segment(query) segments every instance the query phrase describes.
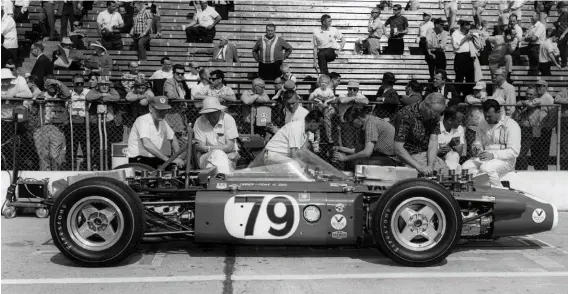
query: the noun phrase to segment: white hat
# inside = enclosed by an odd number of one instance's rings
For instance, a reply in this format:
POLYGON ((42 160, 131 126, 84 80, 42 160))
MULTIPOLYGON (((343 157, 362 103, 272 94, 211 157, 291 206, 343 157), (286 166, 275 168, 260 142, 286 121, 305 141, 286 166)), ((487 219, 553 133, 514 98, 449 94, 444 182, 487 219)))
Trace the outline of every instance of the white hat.
POLYGON ((2 68, 1 71, 1 79, 14 79, 16 78, 8 68, 2 68))
POLYGON ((62 44, 73 45, 73 43, 69 37, 63 37, 61 43, 62 44))
POLYGON ((478 81, 474 87, 472 88, 475 90, 482 90, 486 89, 486 83, 482 81, 478 81))
POLYGON ((102 48, 105 52, 106 54, 107 50, 100 42, 96 41, 90 44, 91 47, 97 47, 102 48))
POLYGON ((222 111, 226 109, 226 107, 221 105, 218 98, 213 97, 209 97, 203 100, 203 105, 202 110, 198 113, 202 114, 214 112, 218 111, 222 111))

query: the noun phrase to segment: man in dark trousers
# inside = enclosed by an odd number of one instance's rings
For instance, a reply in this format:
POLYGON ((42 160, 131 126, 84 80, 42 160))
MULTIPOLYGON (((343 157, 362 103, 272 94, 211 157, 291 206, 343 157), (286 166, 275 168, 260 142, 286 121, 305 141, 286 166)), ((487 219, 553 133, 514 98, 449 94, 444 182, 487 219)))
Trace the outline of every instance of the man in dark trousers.
POLYGON ((404 51, 404 35, 408 33, 408 21, 406 17, 402 16, 402 6, 396 3, 393 7, 393 16, 389 17, 385 23, 385 27, 390 26, 390 35, 388 41, 388 54, 397 55, 402 55, 404 51))
POLYGON ((81 16, 83 8, 83 4, 82 1, 61 1, 58 5, 58 10, 61 14, 61 37, 68 37, 67 28, 67 23, 71 27, 71 31, 75 30, 73 29, 73 23, 77 18, 81 16))
MULTIPOLYGON (((461 19, 463 20, 458 21, 460 26, 460 30, 455 30, 451 36, 453 49, 455 54, 454 62, 455 78, 455 83, 461 83, 466 82, 471 83, 475 82, 474 58, 470 55, 473 48, 473 37, 470 33, 471 25, 470 21, 461 19)), ((472 88, 471 87, 459 87, 463 90, 472 88)))
POLYGON ((324 14, 321 18, 321 27, 315 29, 313 33, 313 42, 314 46, 313 55, 313 67, 316 68, 319 66, 321 74, 329 75, 328 62, 331 62, 335 60, 343 50, 345 43, 345 39, 341 33, 336 28, 331 26, 332 23, 331 16, 324 14), (339 40, 341 43, 337 44, 339 40))
POLYGON ((455 105, 464 102, 464 101, 461 97, 456 89, 453 85, 446 85, 447 79, 447 75, 446 71, 442 69, 438 69, 435 73, 434 78, 432 83, 428 85, 425 91, 425 97, 434 92, 442 93, 448 106, 455 105))
POLYGON ((439 18, 434 20, 434 28, 428 29, 425 37, 420 39, 420 47, 427 63, 429 69, 430 77, 433 78, 436 69, 446 69, 447 64, 445 52, 445 48, 448 40, 449 40, 449 33, 446 31, 444 29, 445 20, 439 18))
POLYGON ((268 24, 266 27, 266 35, 259 39, 254 46, 252 50, 253 57, 259 64, 258 71, 259 77, 265 80, 274 80, 280 76, 280 67, 283 61, 288 58, 292 51, 292 47, 288 44, 284 38, 275 35, 276 26, 273 24, 268 24))
POLYGON ((39 79, 38 87, 43 90, 44 88, 44 77, 48 75, 53 75, 53 63, 48 57, 43 54, 44 48, 43 44, 40 42, 35 42, 31 47, 31 54, 37 59, 31 72, 31 75, 36 75, 39 79))

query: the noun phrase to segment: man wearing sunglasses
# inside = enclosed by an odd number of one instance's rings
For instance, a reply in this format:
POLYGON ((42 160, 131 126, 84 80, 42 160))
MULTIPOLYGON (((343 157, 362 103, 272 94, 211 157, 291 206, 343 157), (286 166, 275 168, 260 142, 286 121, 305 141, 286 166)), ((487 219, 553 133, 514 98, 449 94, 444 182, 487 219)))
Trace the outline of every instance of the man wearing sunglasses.
POLYGON ((396 3, 393 7, 393 16, 389 17, 385 23, 384 27, 390 26, 390 35, 388 41, 388 50, 389 54, 396 55, 402 55, 404 51, 404 35, 408 33, 408 21, 406 17, 402 16, 402 6, 396 3))
MULTIPOLYGON (((164 95, 170 100, 191 100, 191 91, 188 87, 184 80, 185 70, 183 65, 179 64, 175 64, 173 67, 173 77, 166 80, 164 84, 164 95)), ((178 111, 176 111, 167 115, 166 119, 168 123, 172 128, 176 134, 182 134, 185 130, 185 125, 184 121, 178 111)), ((181 106, 184 104, 177 104, 176 105, 181 106)))

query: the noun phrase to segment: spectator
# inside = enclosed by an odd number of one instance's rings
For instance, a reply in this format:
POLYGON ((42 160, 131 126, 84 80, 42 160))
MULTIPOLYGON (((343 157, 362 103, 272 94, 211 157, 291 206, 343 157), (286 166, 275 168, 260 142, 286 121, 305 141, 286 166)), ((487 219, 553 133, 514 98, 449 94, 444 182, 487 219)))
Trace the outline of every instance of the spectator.
POLYGON ((411 79, 407 85, 405 91, 406 91, 406 95, 402 96, 400 100, 400 102, 404 105, 410 105, 419 102, 423 100, 422 94, 421 96, 422 90, 422 85, 415 79, 411 79))
POLYGON ((523 40, 523 30, 519 24, 519 22, 516 14, 511 14, 511 16, 509 18, 509 22, 508 27, 513 30, 515 31, 515 36, 519 44, 516 44, 515 48, 513 48, 515 51, 516 47, 520 47, 520 42, 524 41, 523 40))
MULTIPOLYGON (((279 77, 278 77, 274 80, 274 84, 275 94, 271 99, 272 100, 277 100, 281 98, 282 94, 285 90, 284 89, 284 85, 285 83, 283 78, 279 77)), ((295 89, 295 84, 293 81, 289 81, 294 85, 291 87, 291 91, 295 89)))
POLYGON ((31 45, 31 52, 32 56, 36 58, 36 61, 32 69, 31 74, 37 76, 40 81, 39 87, 42 89, 44 88, 44 77, 48 75, 53 75, 53 65, 51 61, 48 57, 43 54, 44 48, 43 44, 41 42, 37 42, 31 45))
MULTIPOLYGON (((73 124, 78 124, 76 123, 84 124, 85 122, 87 108, 86 107, 86 96, 90 90, 84 87, 85 83, 83 76, 80 74, 75 74, 72 79, 73 83, 73 87, 70 92, 71 96, 70 113, 73 124)), ((84 132, 77 132, 73 135, 79 135, 83 136, 77 140, 82 141, 86 140, 86 136, 82 135, 84 132)))
POLYGON ((462 165, 462 169, 468 170, 470 174, 487 173, 492 186, 498 187, 502 187, 501 178, 508 173, 514 170, 515 164, 521 148, 521 131, 519 125, 511 118, 503 114, 499 103, 491 98, 482 103, 485 120, 480 122, 473 148, 474 157, 467 161, 462 165))
POLYGON ((117 1, 107 1, 107 9, 100 12, 97 17, 97 29, 98 33, 101 38, 101 45, 108 50, 123 50, 123 45, 120 33, 120 30, 124 27, 124 23, 122 18, 120 14, 116 11, 118 6, 117 1))
POLYGON ((85 68, 91 71, 98 72, 102 75, 107 75, 110 73, 113 63, 112 59, 108 53, 106 48, 102 44, 98 42, 94 42, 89 45, 94 49, 94 54, 88 58, 85 62, 85 68))
POLYGON ((568 3, 564 1, 558 3, 557 6, 558 11, 560 14, 557 19, 554 23, 555 31, 555 35, 558 40, 558 47, 560 52, 560 56, 561 64, 562 68, 566 68, 568 65, 568 3))
POLYGON ((472 148, 471 148, 476 136, 476 132, 478 128, 479 123, 484 119, 482 110, 481 105, 487 98, 486 83, 479 80, 473 88, 473 95, 466 95, 465 102, 469 105, 470 109, 469 113, 466 119, 465 125, 467 128, 465 131, 465 135, 467 150, 467 157, 469 158, 473 157, 472 148))
POLYGON ((561 129, 560 144, 560 170, 568 170, 568 137, 564 134, 568 134, 568 88, 563 88, 558 93, 555 98, 554 102, 561 105, 561 124, 560 131, 561 129))
POLYGON ((13 60, 13 58, 7 48, 4 47, 4 42, 5 38, 4 35, 1 35, 2 46, 1 49, 1 68, 4 68, 8 60, 13 60))
POLYGON ((229 11, 234 11, 234 1, 230 1, 216 0, 217 1, 213 1, 215 10, 218 12, 222 19, 223 20, 228 20, 229 18, 229 11))
POLYGON ((347 110, 344 119, 347 123, 351 124, 358 130, 359 146, 356 148, 351 148, 339 146, 334 147, 334 153, 333 160, 341 162, 352 162, 356 165, 371 165, 392 166, 399 165, 394 153, 394 142, 395 130, 392 124, 387 121, 371 115, 363 105, 354 105, 347 110))
POLYGON ((351 107, 355 105, 365 105, 369 104, 369 99, 362 94, 359 89, 359 83, 355 81, 350 81, 347 86, 347 94, 339 94, 338 99, 339 103, 338 108, 340 120, 343 122, 346 111, 351 107))
POLYGON ((457 91, 453 85, 448 85, 445 83, 449 82, 446 71, 442 69, 440 69, 435 72, 433 83, 428 85, 425 91, 425 95, 427 96, 432 93, 437 92, 442 93, 446 101, 446 105, 450 106, 458 104, 463 102, 460 95, 457 91))
POLYGON ((276 26, 273 24, 268 24, 266 27, 266 34, 256 42, 252 50, 253 58, 259 63, 258 70, 259 77, 266 80, 275 80, 279 75, 283 61, 287 59, 292 52, 293 49, 284 38, 275 35, 276 26))
POLYGON ((445 169, 446 167, 444 161, 437 157, 438 147, 438 136, 440 133, 440 116, 445 109, 445 98, 439 93, 432 93, 425 98, 424 101, 407 106, 403 108, 396 114, 395 123, 394 152, 404 164, 416 169, 421 174, 428 175, 432 174, 434 170, 445 169))
POLYGON ((426 32, 427 34, 428 30, 434 29, 435 25, 431 20, 431 14, 427 12, 423 12, 423 20, 420 24, 419 29, 419 33, 417 39, 417 43, 420 43, 420 39, 426 37, 426 32))
POLYGON ((377 97, 375 101, 380 102, 387 104, 393 104, 398 105, 400 102, 400 98, 397 92, 394 88, 394 86, 396 79, 394 74, 390 72, 387 72, 383 74, 382 83, 377 92, 376 97, 377 97))
POLYGON ((56 41, 57 37, 57 32, 55 28, 55 17, 59 14, 55 6, 54 1, 48 1, 45 0, 41 1, 42 11, 39 16, 39 22, 40 26, 41 34, 44 38, 45 41, 56 41))
POLYGON ((135 79, 139 78, 144 79, 145 79, 145 75, 143 73, 139 73, 139 66, 137 62, 133 61, 131 61, 128 66, 129 71, 128 72, 123 74, 121 79, 121 83, 124 89, 127 93, 129 93, 133 91, 135 86, 135 79))
POLYGON ((231 62, 240 63, 238 55, 238 51, 235 45, 229 42, 229 40, 227 36, 224 35, 220 37, 219 44, 213 48, 207 49, 200 49, 193 52, 197 53, 201 53, 212 54, 211 62, 226 62, 233 63, 231 62))
POLYGON ((452 43, 455 55, 454 62, 454 68, 456 77, 454 82, 459 83, 466 82, 471 83, 475 81, 474 58, 471 53, 474 45, 472 41, 474 37, 470 33, 471 23, 466 20, 459 20, 460 30, 455 30, 452 35, 452 43))
POLYGON ((499 15, 498 24, 501 26, 507 26, 511 15, 515 14, 519 22, 522 22, 522 11, 521 9, 525 1, 526 0, 509 0, 505 1, 501 1, 499 7, 499 15))
POLYGON ((481 25, 483 21, 483 17, 482 15, 486 8, 487 2, 489 1, 483 0, 476 0, 472 1, 472 6, 474 23, 477 27, 481 27, 481 25))
POLYGON ((546 37, 546 29, 542 22, 539 21, 539 14, 535 12, 532 16, 531 20, 531 24, 526 34, 525 40, 529 44, 521 50, 523 55, 528 55, 529 63, 529 70, 527 75, 531 75, 535 76, 538 75, 540 45, 545 41, 546 37))
POLYGON ((97 72, 92 72, 88 74, 88 81, 86 85, 85 86, 89 89, 91 90, 96 88, 98 84, 98 80, 101 75, 97 72))
POLYGON ((14 76, 10 70, 4 67, 1 71, 1 82, 2 98, 32 98, 32 93, 26 84, 22 85, 15 82, 16 76, 14 76))
MULTIPOLYGON (((201 68, 199 71, 199 80, 198 84, 191 88, 191 100, 195 100, 197 99, 196 94, 203 94, 209 88, 210 82, 210 76, 209 69, 205 68, 201 68)), ((198 108, 202 107, 198 105, 198 108)), ((205 98, 200 98, 203 99, 205 98)))
MULTIPOLYGON (((114 120, 117 118, 114 106, 114 102, 119 101, 120 97, 119 93, 115 89, 110 87, 111 83, 108 76, 99 76, 96 87, 88 92, 85 97, 92 107, 90 108, 91 126, 93 126, 91 132, 91 138, 95 138, 94 141, 99 143, 99 146, 106 145, 105 149, 108 148, 109 142, 118 142, 122 141, 122 134, 123 130, 119 123, 120 121, 114 120), (94 126, 99 126, 109 135, 103 137, 103 133, 99 132, 98 139, 96 135, 96 129, 94 126)), ((99 168, 104 168, 104 166, 99 166, 99 168)))
POLYGON ((332 22, 331 17, 325 13, 321 18, 321 27, 313 30, 313 42, 314 46, 313 55, 313 67, 317 69, 318 65, 322 74, 327 75, 329 74, 328 63, 334 61, 341 53, 345 44, 345 40, 343 36, 336 28, 331 26, 332 22), (340 39, 341 44, 336 43, 340 39))
POLYGON ((495 84, 495 88, 491 99, 496 100, 500 104, 505 104, 505 110, 503 114, 508 116, 512 115, 515 110, 516 98, 516 92, 515 87, 510 84, 506 81, 506 72, 502 69, 497 69, 494 73, 493 81, 495 84))
POLYGON ((86 31, 83 27, 82 22, 78 20, 74 20, 73 23, 74 30, 73 31, 69 33, 69 37, 75 47, 75 49, 81 50, 85 50, 86 49, 84 40, 86 36, 86 31))
POLYGON ((235 141, 239 136, 236 124, 234 118, 229 114, 224 112, 226 107, 221 105, 218 99, 213 97, 209 97, 204 100, 202 110, 198 113, 202 114, 196 121, 194 127, 194 137, 197 141, 196 150, 201 153, 198 162, 200 169, 213 167, 217 167, 217 172, 223 174, 230 174, 236 169, 236 163, 239 159, 238 148, 235 141))
MULTIPOLYGON (((73 23, 76 20, 80 20, 82 15, 83 5, 82 1, 60 1, 58 5, 58 9, 57 9, 61 16, 61 37, 67 37, 68 35, 67 31, 68 23, 71 28, 71 32, 74 30, 73 23)), ((113 2, 115 1, 110 1, 113 2)))
MULTIPOLYGON (((42 93, 38 86, 39 80, 37 77, 38 76, 31 75, 26 78, 28 87, 32 93, 32 100, 35 100, 39 98, 42 93)), ((30 108, 30 105, 28 105, 28 108, 30 108)), ((26 105, 26 103, 23 104, 26 105)))
MULTIPOLYGON (((184 78, 188 87, 188 88, 192 89, 194 87, 198 84, 200 67, 199 66, 196 62, 190 62, 188 65, 189 71, 186 71, 186 73, 184 76, 184 78)), ((193 97, 193 92, 192 95, 193 97)))
POLYGON ((11 14, 6 13, 2 9, 1 24, 2 35, 4 38, 3 46, 7 49, 12 59, 18 64, 18 37, 17 33, 16 24, 11 14))
POLYGON ((170 79, 173 77, 172 68, 172 63, 169 57, 161 57, 160 61, 162 68, 154 72, 150 78, 148 79, 153 80, 170 79))
MULTIPOLYGON (((243 120, 248 124, 255 123, 255 119, 257 116, 257 106, 252 105, 258 103, 265 103, 270 102, 270 97, 266 94, 265 89, 266 88, 265 83, 261 78, 255 78, 252 83, 252 90, 245 90, 241 96, 241 100, 243 104, 241 116, 245 119, 243 120)), ((270 109, 269 107, 260 105, 260 107, 266 107, 270 109)), ((257 123, 258 126, 258 120, 257 123)))
POLYGON ((406 11, 417 11, 419 9, 420 5, 420 1, 418 0, 409 0, 405 8, 406 11))
POLYGON ((357 53, 363 54, 364 53, 374 55, 379 55, 381 47, 380 46, 380 41, 381 37, 385 34, 385 28, 380 18, 380 11, 378 7, 372 8, 371 15, 368 25, 368 37, 361 42, 358 40, 355 49, 361 51, 357 53), (358 49, 363 47, 363 50, 358 49))
MULTIPOLYGON (((161 96, 153 97, 149 100, 149 113, 143 115, 137 118, 129 135, 127 156, 130 163, 139 163, 148 165, 156 168, 169 160, 172 152, 176 153, 180 150, 179 142, 172 129, 165 120, 168 110, 172 108, 168 103, 168 98, 161 96)), ((182 167, 185 165, 184 161, 179 157, 174 159, 172 163, 182 167)))
POLYGON ((339 73, 335 72, 331 72, 329 75, 331 82, 329 87, 332 89, 334 95, 337 96, 337 95, 336 91, 341 82, 341 76, 339 73))
MULTIPOLYGON (((510 61, 507 61, 511 67, 505 70, 508 72, 508 79, 509 81, 512 71, 512 65, 517 64, 520 57, 520 48, 521 42, 518 37, 516 30, 509 28, 505 29, 504 34, 504 41, 510 46, 511 52, 509 55, 506 55, 506 58, 510 59, 510 61)), ((512 16, 511 20, 515 18, 512 16)))
POLYGON ((511 35, 514 31, 507 28, 505 35, 499 33, 501 32, 501 27, 496 27, 495 30, 497 34, 488 38, 487 40, 492 46, 492 50, 490 54, 488 59, 490 72, 493 79, 496 70, 504 66, 505 68, 506 76, 509 80, 510 78, 512 67, 512 56, 513 50, 509 42, 505 42, 512 39, 511 35))
POLYGON ((552 30, 548 38, 541 43, 539 50, 539 70, 542 76, 552 76, 551 68, 553 64, 561 70, 561 66, 556 59, 558 51, 558 47, 556 43, 557 39, 554 35, 552 30))
POLYGON ((448 42, 449 38, 449 33, 444 30, 444 25, 445 21, 440 18, 434 20, 434 28, 430 28, 426 33, 424 39, 421 38, 421 43, 420 45, 425 56, 431 78, 433 78, 436 70, 441 69, 445 70, 447 65, 446 57, 445 52, 445 48, 448 42))
POLYGON ((282 64, 280 67, 281 76, 280 77, 284 83, 285 82, 289 80, 290 80, 295 83, 296 83, 297 79, 295 75, 291 72, 290 65, 288 64, 282 64))
POLYGON ((209 97, 215 97, 221 101, 219 102, 224 102, 228 101, 233 102, 237 101, 236 96, 232 89, 224 84, 224 80, 225 76, 222 70, 215 70, 210 73, 210 77, 209 79, 210 83, 209 87, 207 87, 203 93, 197 93, 194 98, 203 100, 209 97))
POLYGON ((78 61, 79 59, 73 47, 73 43, 69 37, 64 37, 59 45, 57 50, 53 52, 54 58, 53 64, 54 68, 62 68, 74 70, 80 70, 80 65, 78 61))
POLYGON ((14 20, 18 23, 22 23, 27 21, 28 19, 29 12, 28 12, 30 1, 28 0, 16 0, 14 3, 14 20))
POLYGON ((388 50, 389 54, 396 55, 402 55, 404 51, 404 35, 408 33, 408 22, 406 17, 402 16, 402 7, 398 4, 393 5, 393 16, 389 17, 385 23, 385 27, 390 26, 390 33, 388 41, 388 50))
POLYGON ((154 1, 151 1, 153 2, 147 4, 147 8, 151 13, 153 18, 152 27, 152 33, 156 35, 154 36, 157 38, 161 38, 162 35, 161 30, 161 16, 160 12, 159 7, 155 5, 154 1))
POLYGON ((215 26, 222 20, 221 16, 216 12, 214 8, 208 6, 207 1, 199 1, 200 3, 201 10, 194 14, 193 21, 189 24, 184 29, 186 33, 187 43, 201 43, 201 41, 204 43, 212 43, 215 36, 216 32, 215 26))
POLYGON ((139 110, 145 109, 145 111, 138 111, 138 113, 146 114, 148 110, 147 107, 150 99, 156 96, 154 94, 148 86, 148 82, 145 80, 144 76, 139 76, 134 79, 133 91, 129 92, 126 96, 126 100, 132 102, 138 102, 139 107, 136 108, 139 110))
POLYGON ((549 16, 550 12, 550 11, 554 5, 555 1, 534 1, 534 11, 538 14, 538 18, 540 22, 546 26, 547 22, 547 17, 549 16))
POLYGON ((66 86, 60 81, 55 79, 54 75, 49 75, 45 77, 44 82, 46 90, 43 94, 43 98, 46 100, 45 109, 45 123, 62 124, 68 123, 67 110, 61 100, 67 100, 71 97, 71 93, 67 86, 66 86), (51 100, 53 101, 46 101, 51 100))
POLYGON ((133 14, 129 13, 128 14, 127 7, 123 5, 118 6, 118 11, 121 16, 123 20, 124 25, 123 26, 120 30, 121 33, 126 33, 128 34, 131 30, 133 26, 133 14))
POLYGON ((448 19, 449 27, 448 27, 450 31, 454 28, 456 18, 458 13, 461 8, 461 4, 459 0, 440 0, 439 3, 439 9, 442 10, 443 8, 446 18, 448 19))
POLYGON ((138 61, 139 64, 147 62, 146 50, 150 50, 149 46, 151 38, 150 34, 152 29, 153 20, 153 16, 150 11, 146 9, 144 1, 136 1, 134 2, 136 14, 134 15, 133 20, 133 26, 130 33, 133 39, 131 50, 137 51, 138 61))
POLYGON ((465 114, 456 107, 458 106, 450 106, 452 107, 447 107, 443 114, 443 119, 440 120, 440 133, 438 136, 438 156, 444 160, 448 169, 455 170, 459 173, 461 169, 460 163, 460 159, 465 143, 465 133, 463 128, 460 124, 462 123, 465 114))
POLYGON ((324 115, 324 127, 328 142, 333 144, 332 133, 332 117, 336 112, 332 105, 328 104, 336 100, 336 98, 330 85, 332 80, 326 75, 321 75, 318 80, 318 85, 319 87, 312 92, 309 97, 309 100, 316 102, 315 108, 320 110, 324 115))
POLYGON ((26 79, 22 76, 18 74, 17 70, 16 65, 13 60, 8 60, 6 64, 5 68, 8 68, 12 73, 15 78, 12 82, 14 84, 16 84, 22 87, 23 88, 27 87, 27 83, 26 79))

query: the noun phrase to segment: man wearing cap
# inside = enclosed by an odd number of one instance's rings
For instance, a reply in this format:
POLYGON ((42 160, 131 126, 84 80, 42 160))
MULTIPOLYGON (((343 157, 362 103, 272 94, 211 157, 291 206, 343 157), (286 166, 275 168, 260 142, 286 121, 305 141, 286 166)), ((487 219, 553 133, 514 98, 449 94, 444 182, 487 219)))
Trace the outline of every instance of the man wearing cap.
POLYGON ((472 41, 474 37, 470 34, 471 22, 463 19, 458 22, 460 26, 460 30, 455 30, 452 35, 452 43, 455 55, 454 61, 455 79, 456 84, 466 82, 471 83, 475 82, 475 77, 474 58, 471 53, 474 45, 472 41))
POLYGON ((217 167, 218 173, 225 174, 230 174, 235 170, 239 155, 236 140, 239 136, 237 127, 234 118, 230 115, 224 112, 226 107, 221 105, 218 99, 214 97, 208 97, 203 102, 203 107, 200 111, 201 116, 195 121, 194 129, 194 137, 197 141, 196 150, 201 153, 198 163, 201 169, 212 167, 217 167))
POLYGON ((128 66, 129 71, 128 72, 123 74, 121 78, 121 83, 124 89, 127 93, 127 94, 133 91, 135 86, 135 79, 139 78, 144 79, 145 79, 145 75, 144 74, 139 72, 139 66, 137 62, 133 61, 131 61, 128 66))
POLYGON ((296 85, 294 81, 290 80, 288 80, 284 82, 283 83, 282 78, 277 78, 275 81, 275 87, 276 91, 275 95, 270 99, 273 100, 277 100, 282 98, 283 97, 283 93, 289 90, 291 90, 295 91, 296 89, 296 85))
POLYGON ((371 16, 369 20, 368 27, 368 35, 367 39, 361 42, 358 38, 356 48, 367 47, 367 54, 376 55, 380 55, 380 41, 381 37, 385 34, 385 29, 383 24, 380 18, 380 10, 378 7, 374 7, 371 12, 371 16))
POLYGON ((425 38, 426 36, 427 31, 431 29, 434 29, 435 25, 434 24, 431 20, 431 14, 428 12, 423 12, 423 20, 420 24, 419 29, 419 33, 417 39, 417 43, 419 43, 421 38, 425 38))
POLYGON ((396 3, 393 7, 393 16, 389 17, 385 23, 385 27, 390 26, 390 35, 388 41, 388 50, 389 54, 398 55, 402 55, 404 52, 404 35, 408 33, 408 21, 406 17, 402 16, 402 6, 396 3))
POLYGON ((336 28, 331 26, 332 23, 331 16, 325 14, 320 18, 321 26, 313 30, 313 67, 316 68, 319 66, 321 74, 329 75, 328 62, 334 61, 341 53, 345 45, 345 39, 341 33, 336 28), (338 44, 338 39, 342 44, 338 44))
MULTIPOLYGON (((247 124, 253 123, 256 121, 257 111, 257 106, 252 105, 256 103, 265 103, 270 102, 270 97, 266 94, 265 89, 266 88, 264 80, 260 78, 255 78, 252 83, 252 89, 244 91, 241 97, 241 101, 243 102, 242 112, 241 114, 247 124)), ((261 107, 267 107, 268 105, 261 105, 261 107)))
MULTIPOLYGON (((138 117, 134 123, 128 139, 128 148, 127 155, 130 163, 139 163, 148 165, 156 168, 168 160, 172 153, 177 153, 180 147, 178 140, 171 128, 165 120, 166 113, 171 107, 168 103, 168 98, 163 96, 148 98, 149 108, 149 113, 138 117)), ((172 162, 180 167, 184 166, 184 161, 178 157, 172 162)))
MULTIPOLYGON (((123 28, 124 24, 122 17, 117 11, 118 4, 114 1, 107 1, 106 4, 107 8, 99 13, 97 17, 97 31, 101 39, 101 45, 105 48, 109 50, 123 50, 123 45, 120 33, 120 30, 123 28)), ((65 23, 65 28, 67 25, 65 23)))
POLYGON ((215 26, 221 21, 221 17, 214 8, 208 6, 207 1, 199 1, 199 3, 201 10, 194 14, 193 20, 185 29, 187 41, 189 43, 193 43, 199 41, 200 38, 202 38, 204 43, 212 43, 216 33, 215 26))
POLYGON ((266 166, 284 163, 294 160, 296 157, 299 150, 306 148, 309 141, 310 133, 316 133, 320 128, 323 123, 324 117, 323 113, 318 110, 313 110, 307 114, 303 120, 292 121, 280 128, 266 145, 263 155, 264 166, 266 166))
POLYGON ((447 64, 445 52, 445 49, 449 39, 449 34, 444 28, 445 20, 438 18, 433 21, 434 27, 429 29, 428 29, 423 40, 420 44, 428 66, 430 77, 433 78, 434 74, 437 69, 446 69, 447 64))
POLYGON ((347 94, 339 94, 338 96, 339 106, 338 104, 339 116, 341 120, 343 120, 345 112, 351 107, 355 105, 365 105, 369 104, 369 99, 365 96, 359 91, 359 83, 356 81, 349 81, 347 87, 347 94))
POLYGON ((557 9, 560 14, 557 19, 553 24, 555 27, 555 35, 558 39, 558 47, 560 52, 560 56, 561 64, 562 68, 566 68, 568 65, 568 2, 562 1, 557 4, 557 9))
POLYGON ((394 151, 398 158, 405 164, 415 169, 420 173, 426 175, 430 175, 433 171, 446 168, 445 162, 438 157, 438 136, 440 133, 440 116, 446 108, 445 98, 439 93, 432 93, 425 98, 424 101, 407 106, 401 109, 396 115, 394 120, 395 124, 394 151))
POLYGON ((495 84, 494 92, 491 98, 497 101, 501 104, 505 104, 505 110, 504 115, 511 116, 515 110, 515 105, 517 101, 516 96, 516 91, 515 87, 508 83, 506 79, 506 73, 504 69, 498 68, 494 73, 493 81, 495 84))
POLYGON ((259 77, 266 80, 275 80, 279 75, 281 66, 283 61, 289 57, 293 49, 284 38, 275 35, 276 25, 272 24, 268 24, 266 27, 266 34, 256 42, 252 50, 253 58, 259 63, 258 70, 259 77))
POLYGON ((445 85, 448 80, 446 71, 442 69, 437 69, 434 75, 433 82, 426 87, 425 92, 426 96, 432 93, 437 92, 442 94, 446 100, 446 105, 451 105, 458 104, 464 101, 461 98, 461 97, 453 85, 445 85))
POLYGON ((85 67, 91 71, 98 72, 102 75, 107 75, 110 73, 113 63, 112 59, 108 53, 106 48, 99 42, 94 42, 89 45, 94 49, 94 54, 89 57, 85 62, 85 67))
POLYGON ((31 75, 34 75, 38 77, 39 81, 38 87, 41 89, 44 89, 44 77, 48 75, 53 75, 53 65, 51 61, 48 57, 43 54, 44 48, 43 44, 40 42, 35 42, 31 47, 31 55, 37 59, 31 72, 31 75))

